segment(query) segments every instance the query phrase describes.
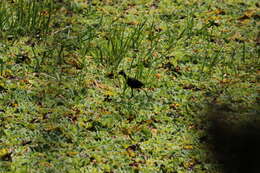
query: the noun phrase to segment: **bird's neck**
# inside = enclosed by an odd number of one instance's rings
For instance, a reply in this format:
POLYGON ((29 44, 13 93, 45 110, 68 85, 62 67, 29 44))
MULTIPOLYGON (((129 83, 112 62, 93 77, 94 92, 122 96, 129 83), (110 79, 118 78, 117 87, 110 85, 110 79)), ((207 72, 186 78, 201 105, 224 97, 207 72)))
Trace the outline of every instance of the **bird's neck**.
POLYGON ((129 78, 128 77, 126 74, 122 74, 125 79, 129 78))

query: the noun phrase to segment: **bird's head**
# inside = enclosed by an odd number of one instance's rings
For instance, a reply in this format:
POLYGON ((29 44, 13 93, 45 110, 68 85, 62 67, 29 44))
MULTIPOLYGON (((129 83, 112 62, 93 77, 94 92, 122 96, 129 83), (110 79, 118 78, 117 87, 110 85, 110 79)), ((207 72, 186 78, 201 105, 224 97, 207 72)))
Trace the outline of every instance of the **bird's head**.
POLYGON ((126 77, 126 74, 122 69, 119 73, 119 75, 121 75, 125 77, 126 77))

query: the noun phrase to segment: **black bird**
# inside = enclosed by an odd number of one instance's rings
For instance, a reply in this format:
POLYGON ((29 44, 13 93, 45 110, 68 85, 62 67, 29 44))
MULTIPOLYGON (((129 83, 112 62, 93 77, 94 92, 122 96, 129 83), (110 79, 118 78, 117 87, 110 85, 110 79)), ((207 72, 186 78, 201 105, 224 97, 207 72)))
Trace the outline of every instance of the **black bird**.
POLYGON ((126 75, 126 73, 122 70, 118 73, 123 76, 126 80, 127 85, 131 88, 132 92, 132 97, 133 95, 133 89, 139 89, 143 87, 144 85, 145 84, 140 81, 134 78, 132 78, 126 75))

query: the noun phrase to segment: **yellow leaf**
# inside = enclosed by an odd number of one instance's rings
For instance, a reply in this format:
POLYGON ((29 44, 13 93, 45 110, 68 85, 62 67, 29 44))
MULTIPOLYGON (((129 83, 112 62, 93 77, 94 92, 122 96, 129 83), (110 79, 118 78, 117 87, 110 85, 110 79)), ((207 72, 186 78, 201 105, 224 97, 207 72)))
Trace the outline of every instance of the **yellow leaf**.
POLYGON ((251 10, 249 10, 247 11, 243 14, 249 17, 250 17, 254 16, 252 15, 255 14, 255 11, 251 10))
POLYGON ((256 12, 252 10, 247 10, 249 11, 244 12, 244 15, 238 18, 238 20, 247 20, 254 16, 256 12))
POLYGON ((240 22, 240 23, 245 25, 250 23, 252 21, 250 19, 246 19, 241 21, 240 22))
POLYGON ((114 96, 116 93, 112 91, 108 90, 107 92, 106 90, 104 94, 108 96, 114 96))
POLYGON ((151 130, 152 135, 155 136, 157 135, 158 131, 157 129, 153 128, 151 130))
POLYGON ((18 104, 16 103, 12 103, 11 106, 14 107, 18 107, 18 104))
POLYGON ((155 75, 157 79, 160 79, 161 78, 161 74, 159 73, 158 73, 155 75))
POLYGON ((157 52, 153 52, 152 54, 154 57, 158 57, 158 53, 157 52))
POLYGON ((218 15, 224 15, 225 13, 225 11, 219 8, 215 10, 214 9, 214 13, 218 15))
POLYGON ((183 147, 184 149, 189 150, 193 149, 193 146, 191 145, 187 145, 183 147))
POLYGON ((222 16, 213 16, 209 19, 216 21, 223 19, 220 17, 222 16))
POLYGON ((194 166, 195 164, 195 162, 191 161, 189 162, 184 162, 183 165, 185 168, 190 168, 194 166))
POLYGON ((238 32, 237 32, 232 36, 229 38, 232 40, 240 40, 242 37, 240 33, 238 32))
POLYGON ((78 154, 78 152, 67 152, 67 155, 72 156, 74 156, 78 154))
POLYGON ((5 69, 4 71, 3 69, 2 76, 6 78, 13 76, 11 75, 13 75, 11 70, 7 69, 5 69))
POLYGON ((4 148, 2 149, 0 149, 0 158, 3 158, 9 154, 10 154, 10 149, 4 148))
POLYGON ((140 23, 136 21, 131 21, 126 23, 129 25, 138 25, 140 23))
POLYGON ((135 152, 133 150, 129 149, 127 149, 127 152, 130 157, 132 157, 136 156, 135 152))
POLYGON ((178 109, 176 108, 180 106, 180 104, 176 103, 172 103, 170 106, 171 109, 178 109))
POLYGON ((45 162, 41 162, 40 165, 45 167, 49 167, 49 168, 53 166, 51 163, 45 162))

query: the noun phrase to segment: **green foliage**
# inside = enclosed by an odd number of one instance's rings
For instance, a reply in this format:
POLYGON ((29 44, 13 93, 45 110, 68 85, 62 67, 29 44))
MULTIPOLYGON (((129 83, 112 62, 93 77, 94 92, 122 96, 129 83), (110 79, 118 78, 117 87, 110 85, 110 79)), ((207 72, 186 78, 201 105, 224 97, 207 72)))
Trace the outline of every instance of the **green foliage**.
POLYGON ((209 118, 205 112, 213 105, 216 110, 226 109, 222 118, 230 125, 258 121, 257 113, 259 113, 257 88, 260 59, 259 54, 258 30, 259 16, 255 0, 241 3, 230 1, 219 3, 211 1, 148 1, 119 1, 43 0, 0 1, 0 137, 0 172, 137 172, 222 172, 222 165, 210 154, 214 144, 203 141, 204 137, 210 140, 213 136, 208 135, 206 130, 211 126, 209 118), (122 70, 146 84, 130 98, 131 91, 124 88, 124 78, 117 73, 122 70))
POLYGON ((0 4, 1 8, 0 19, 1 19, 0 30, 4 31, 5 36, 6 35, 13 35, 14 37, 26 35, 30 35, 35 36, 46 33, 49 31, 49 25, 50 25, 53 7, 53 1, 51 0, 40 2, 32 0, 18 0, 11 3, 7 1, 1 1, 0 4))

